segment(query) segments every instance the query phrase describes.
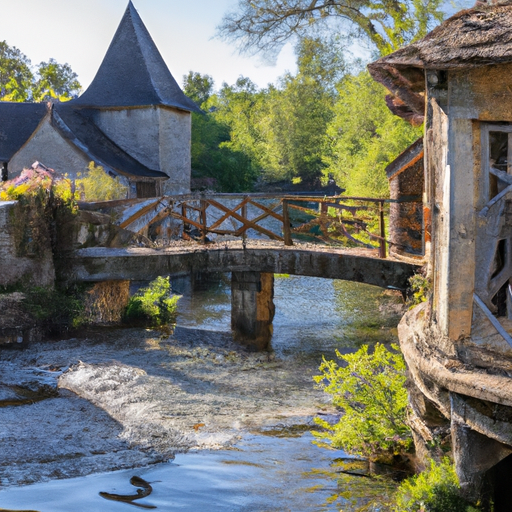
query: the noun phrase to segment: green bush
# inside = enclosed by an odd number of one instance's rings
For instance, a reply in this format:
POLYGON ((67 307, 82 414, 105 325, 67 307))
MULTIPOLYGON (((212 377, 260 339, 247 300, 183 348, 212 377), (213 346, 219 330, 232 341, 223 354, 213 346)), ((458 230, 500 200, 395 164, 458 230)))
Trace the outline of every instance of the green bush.
POLYGON ((429 467, 423 472, 402 482, 399 487, 396 496, 396 503, 393 509, 394 512, 469 512, 478 510, 470 506, 461 496, 459 484, 453 465, 449 459, 445 457, 440 464, 430 460, 429 467))
POLYGON ((63 290, 46 287, 32 287, 24 291, 25 299, 23 304, 25 309, 43 326, 51 332, 59 332, 70 327, 76 328, 85 323, 83 300, 83 289, 79 287, 63 290))
POLYGON ((407 303, 410 309, 428 300, 431 293, 431 283, 429 279, 420 274, 414 274, 409 280, 411 295, 408 300, 407 303))
POLYGON ((314 422, 325 430, 313 433, 317 439, 327 441, 330 446, 342 449, 349 453, 362 456, 375 461, 390 462, 394 456, 408 452, 412 446, 412 438, 410 430, 405 423, 408 403, 407 392, 405 388, 405 362, 396 345, 392 345, 393 351, 387 350, 383 344, 376 344, 374 351, 370 354, 366 345, 355 353, 343 355, 337 351, 337 356, 344 366, 339 365, 334 361, 324 361, 320 367, 321 375, 313 377, 323 390, 332 395, 333 404, 344 413, 338 424, 332 425, 318 417, 314 422))
POLYGON ((105 201, 120 199, 126 199, 128 192, 128 187, 122 184, 119 178, 110 176, 101 166, 95 166, 94 162, 90 162, 86 173, 82 177, 81 172, 75 182, 77 195, 79 199, 90 202, 105 201))
POLYGON ((180 296, 171 296, 171 287, 169 277, 159 277, 146 287, 141 289, 130 299, 125 312, 125 320, 128 324, 159 326, 174 324, 176 320, 177 310, 177 304, 180 296))

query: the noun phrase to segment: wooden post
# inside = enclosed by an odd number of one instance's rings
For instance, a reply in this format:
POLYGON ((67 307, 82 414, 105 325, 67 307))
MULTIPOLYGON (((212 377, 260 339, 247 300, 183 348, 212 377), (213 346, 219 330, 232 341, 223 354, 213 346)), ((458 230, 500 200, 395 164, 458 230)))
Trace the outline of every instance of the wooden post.
POLYGON ((207 229, 207 219, 206 210, 208 205, 206 200, 203 197, 200 202, 201 206, 200 215, 200 222, 202 227, 201 230, 201 242, 202 244, 206 244, 207 229))
POLYGON ((384 204, 381 200, 379 203, 380 226, 380 240, 379 253, 379 257, 383 259, 386 258, 386 250, 385 229, 384 208, 384 204))
MULTIPOLYGON (((241 209, 241 215, 243 219, 247 219, 247 214, 248 216, 247 209, 247 204, 245 201, 241 209)), ((242 237, 244 245, 245 248, 245 246, 247 235, 247 230, 243 230, 242 237)), ((248 196, 244 196, 244 199, 248 198, 246 197, 248 196)))
POLYGON ((190 237, 188 233, 189 229, 189 225, 186 220, 187 218, 186 204, 182 202, 181 211, 182 209, 183 225, 183 235, 182 235, 185 240, 190 240, 190 237))
POLYGON ((293 244, 291 235, 290 224, 288 202, 285 198, 282 202, 283 214, 283 234, 285 246, 292 246, 293 244))

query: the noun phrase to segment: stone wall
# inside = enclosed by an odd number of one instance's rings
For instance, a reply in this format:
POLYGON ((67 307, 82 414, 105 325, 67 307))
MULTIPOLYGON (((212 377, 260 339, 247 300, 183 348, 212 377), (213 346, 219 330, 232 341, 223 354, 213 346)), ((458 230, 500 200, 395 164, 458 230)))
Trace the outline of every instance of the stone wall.
POLYGON ((49 247, 44 252, 43 256, 32 257, 24 256, 19 256, 16 251, 13 221, 15 219, 17 202, 13 201, 7 202, 0 202, 0 260, 2 268, 0 274, 0 286, 10 287, 20 284, 27 284, 41 286, 53 286, 55 278, 55 272, 51 250, 49 247))
POLYGON ((470 338, 455 342, 443 334, 435 324, 429 323, 429 303, 423 303, 407 313, 403 318, 398 327, 401 348, 407 363, 409 378, 408 387, 411 410, 409 424, 413 430, 417 454, 425 459, 432 456, 443 457, 443 452, 438 449, 450 436, 456 468, 462 489, 468 498, 475 502, 480 500, 486 511, 490 500, 494 501, 497 512, 511 510, 509 483, 512 448, 512 400, 511 359, 494 354, 485 347, 464 352, 471 343, 470 338), (507 482, 502 482, 496 473, 501 468, 507 471, 507 482), (503 503, 505 499, 507 505, 497 506, 498 502, 503 503))
POLYGON ((191 113, 171 108, 159 107, 145 107, 143 108, 98 111, 94 117, 94 121, 105 134, 129 154, 149 168, 163 172, 169 176, 169 180, 163 183, 164 189, 162 193, 166 195, 172 195, 190 192, 191 160, 191 113))
POLYGON ((160 116, 160 170, 168 175, 170 179, 164 184, 165 188, 163 192, 167 195, 189 193, 190 191, 191 167, 191 113, 168 108, 160 108, 159 112, 160 116))
POLYGON ((391 203, 389 220, 390 230, 390 255, 423 255, 423 210, 422 199, 424 176, 424 168, 422 157, 415 163, 391 179, 389 183, 390 189, 390 198, 397 200, 404 199, 408 200, 400 203, 391 203), (411 200, 412 196, 417 199, 411 200))

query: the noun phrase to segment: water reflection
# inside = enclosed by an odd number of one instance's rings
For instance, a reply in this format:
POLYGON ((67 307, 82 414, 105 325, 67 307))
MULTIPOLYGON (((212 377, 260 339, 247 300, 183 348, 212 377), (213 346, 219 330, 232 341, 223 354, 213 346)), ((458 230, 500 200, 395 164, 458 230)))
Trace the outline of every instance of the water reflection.
POLYGON ((251 435, 242 440, 235 449, 178 455, 173 463, 143 469, 126 471, 42 484, 0 492, 0 506, 17 509, 34 507, 41 512, 86 512, 94 511, 111 512, 131 509, 124 503, 104 501, 98 493, 108 488, 110 493, 130 493, 129 479, 136 475, 150 483, 153 491, 150 497, 138 503, 152 506, 163 512, 179 510, 188 511, 229 512, 276 512, 345 511, 366 510, 381 511, 393 486, 384 480, 340 473, 341 462, 332 460, 342 456, 346 464, 352 463, 341 451, 333 452, 318 448, 311 443, 312 437, 307 433, 299 437, 288 438, 251 435))
MULTIPOLYGON (((396 324, 400 315, 392 314, 400 297, 373 286, 353 282, 298 276, 277 276, 275 280, 274 297, 276 312, 273 324, 274 330, 271 347, 280 357, 297 357, 316 358, 319 365, 322 355, 333 358, 336 348, 343 352, 353 350, 363 343, 394 340, 396 324)), ((173 290, 183 295, 179 305, 178 325, 191 328, 230 332, 231 295, 229 274, 218 274, 203 290, 193 293, 189 277, 173 281, 173 290)))

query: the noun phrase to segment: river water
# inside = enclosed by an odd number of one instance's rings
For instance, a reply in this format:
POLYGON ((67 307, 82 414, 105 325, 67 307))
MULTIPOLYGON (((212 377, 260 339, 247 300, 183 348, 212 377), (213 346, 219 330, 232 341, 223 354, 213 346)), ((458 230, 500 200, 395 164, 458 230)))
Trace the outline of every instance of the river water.
MULTIPOLYGON (((4 490, 0 492, 0 510, 35 510, 41 512, 120 511, 132 509, 134 505, 166 511, 331 511, 385 511, 383 504, 394 488, 393 482, 356 475, 364 472, 365 464, 351 459, 341 451, 331 451, 315 446, 308 428, 311 418, 305 418, 302 424, 291 427, 260 429, 246 432, 238 443, 229 449, 194 451, 176 456, 174 461, 141 469, 121 471, 4 490), (98 493, 134 494, 137 490, 128 482, 134 474, 152 483, 153 491, 149 497, 128 504, 104 500, 98 493)), ((270 351, 281 361, 300 361, 303 368, 317 368, 323 356, 333 359, 336 348, 342 352, 354 351, 362 344, 393 340, 400 307, 397 296, 373 287, 355 283, 291 276, 278 276, 275 285, 276 314, 270 351)), ((187 329, 228 332, 230 323, 230 276, 221 276, 202 285, 203 290, 191 292, 190 282, 184 279, 173 282, 174 291, 182 294, 178 326, 187 329)))

